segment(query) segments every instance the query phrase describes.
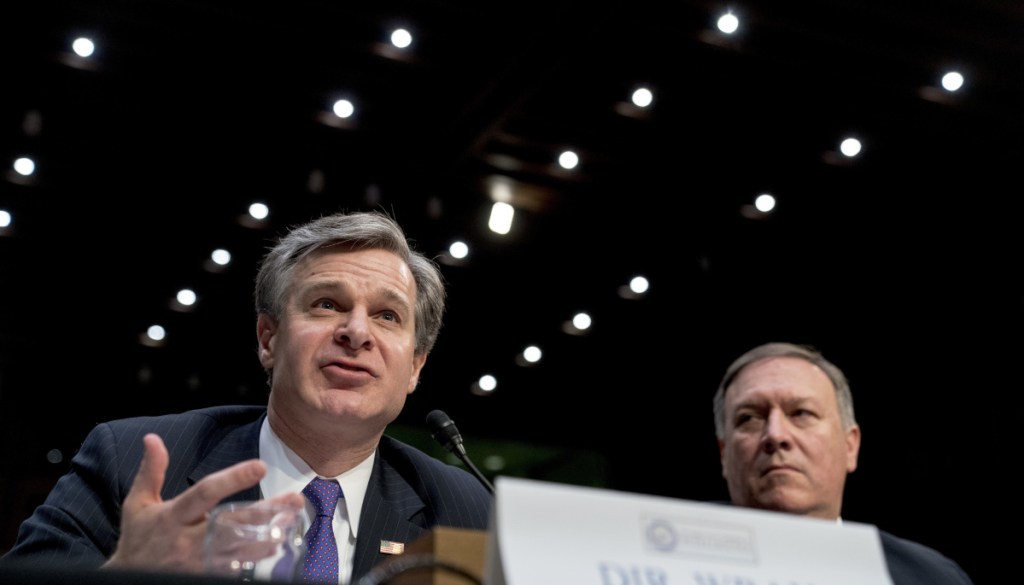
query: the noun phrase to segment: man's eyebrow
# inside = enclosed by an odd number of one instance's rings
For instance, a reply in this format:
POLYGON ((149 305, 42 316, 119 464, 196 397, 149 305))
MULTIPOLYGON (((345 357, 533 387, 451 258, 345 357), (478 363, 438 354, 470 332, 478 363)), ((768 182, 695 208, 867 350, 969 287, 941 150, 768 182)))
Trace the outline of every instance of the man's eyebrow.
POLYGON ((749 398, 735 403, 733 407, 737 410, 742 409, 758 408, 763 407, 764 401, 757 399, 749 399, 749 398))
POLYGON ((389 301, 399 305, 402 312, 409 315, 412 311, 412 305, 405 296, 392 288, 384 287, 378 287, 375 292, 389 301))
POLYGON ((785 405, 793 407, 807 407, 805 406, 821 407, 822 402, 818 397, 808 396, 804 396, 800 397, 796 397, 790 400, 785 401, 785 405))

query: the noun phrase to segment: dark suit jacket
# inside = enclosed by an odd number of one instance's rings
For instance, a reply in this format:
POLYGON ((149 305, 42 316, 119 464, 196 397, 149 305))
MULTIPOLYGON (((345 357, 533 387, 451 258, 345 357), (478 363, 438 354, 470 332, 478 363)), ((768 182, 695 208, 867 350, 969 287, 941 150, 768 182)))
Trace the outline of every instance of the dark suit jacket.
MULTIPOLYGON (((143 454, 142 436, 152 431, 163 438, 171 457, 161 497, 171 499, 206 475, 258 455, 258 437, 267 408, 252 406, 210 407, 179 414, 118 420, 97 425, 89 434, 71 462, 71 470, 59 480, 42 505, 21 525, 16 543, 4 558, 99 567, 113 552, 119 536, 121 504, 132 483, 143 454)), ((364 501, 356 545, 352 584, 387 556, 379 552, 380 540, 410 543, 436 525, 487 530, 493 495, 468 471, 441 461, 385 435, 380 443, 364 501)), ((224 501, 260 499, 258 486, 231 496, 224 501)))
POLYGON ((888 569, 894 585, 971 585, 972 581, 959 564, 935 550, 915 542, 897 537, 884 531, 878 530, 888 569))
MULTIPOLYGON (((895 536, 876 527, 880 540, 889 574, 894 585, 973 585, 972 581, 959 564, 935 550, 921 544, 895 536)), ((726 500, 717 500, 712 502, 720 505, 733 506, 733 502, 726 500)))

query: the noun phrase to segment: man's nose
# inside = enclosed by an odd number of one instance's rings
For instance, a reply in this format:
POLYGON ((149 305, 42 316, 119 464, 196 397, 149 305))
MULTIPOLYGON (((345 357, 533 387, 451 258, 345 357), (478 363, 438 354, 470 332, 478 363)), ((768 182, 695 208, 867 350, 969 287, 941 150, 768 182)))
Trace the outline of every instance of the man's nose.
POLYGON ((354 349, 372 347, 372 337, 370 331, 370 319, 367 310, 356 307, 341 316, 340 322, 336 328, 334 337, 336 342, 354 349))
POLYGON ((776 409, 769 413, 766 421, 762 438, 762 448, 769 454, 773 453, 777 450, 788 450, 791 446, 790 423, 783 412, 776 409))

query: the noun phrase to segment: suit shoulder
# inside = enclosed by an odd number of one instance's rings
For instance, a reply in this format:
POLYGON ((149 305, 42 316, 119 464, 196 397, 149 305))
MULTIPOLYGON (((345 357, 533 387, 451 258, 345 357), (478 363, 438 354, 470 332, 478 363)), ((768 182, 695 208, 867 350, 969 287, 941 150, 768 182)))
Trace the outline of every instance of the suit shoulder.
POLYGON ((879 534, 888 567, 895 585, 914 584, 918 583, 971 585, 974 583, 958 563, 937 550, 917 542, 896 536, 880 529, 879 534))
POLYGON ((492 502, 492 495, 470 470, 440 460, 417 448, 386 435, 381 438, 378 448, 378 464, 381 493, 396 506, 414 514, 419 520, 412 521, 425 527, 440 525, 477 529, 487 529, 492 502))
POLYGON ((228 437, 251 437, 251 433, 258 433, 259 422, 266 412, 266 407, 252 406, 216 406, 177 413, 151 416, 141 416, 117 419, 96 425, 88 434, 83 445, 95 448, 122 450, 114 445, 127 445, 125 454, 134 457, 141 457, 142 437, 148 433, 155 433, 161 437, 174 458, 179 458, 192 450, 202 450, 220 443, 228 437))
POLYGON ((422 482, 429 479, 428 486, 432 483, 454 484, 461 488, 476 491, 483 488, 475 476, 465 469, 438 459, 415 447, 386 435, 380 440, 379 449, 381 458, 389 465, 414 484, 422 482))
POLYGON ((105 424, 116 430, 141 428, 160 429, 183 427, 226 427, 239 426, 251 423, 259 419, 266 410, 266 406, 233 405, 231 406, 215 406, 181 412, 158 415, 140 416, 111 420, 105 424))
POLYGON ((441 472, 446 473, 457 470, 461 471, 456 467, 440 460, 411 445, 384 434, 379 444, 380 455, 391 464, 406 462, 418 467, 423 466, 436 469, 441 472))

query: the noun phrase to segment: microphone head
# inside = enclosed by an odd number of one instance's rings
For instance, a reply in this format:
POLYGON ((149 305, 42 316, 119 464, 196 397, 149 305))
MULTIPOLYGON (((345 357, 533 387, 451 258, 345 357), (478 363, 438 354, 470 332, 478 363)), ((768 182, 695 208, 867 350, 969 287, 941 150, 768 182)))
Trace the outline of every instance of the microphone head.
POLYGON ((492 495, 495 489, 470 460, 463 444, 463 440, 454 423, 448 415, 440 410, 433 410, 426 416, 426 422, 432 433, 432 437, 448 451, 457 456, 469 469, 473 474, 485 487, 492 495))
POLYGON ((453 452, 462 451, 462 437, 451 418, 441 410, 433 410, 426 416, 426 422, 432 433, 432 437, 442 445, 447 450, 453 452))
POLYGON ((454 424, 448 415, 444 412, 440 410, 433 410, 426 416, 426 422, 429 428, 434 432, 450 424, 454 424))

